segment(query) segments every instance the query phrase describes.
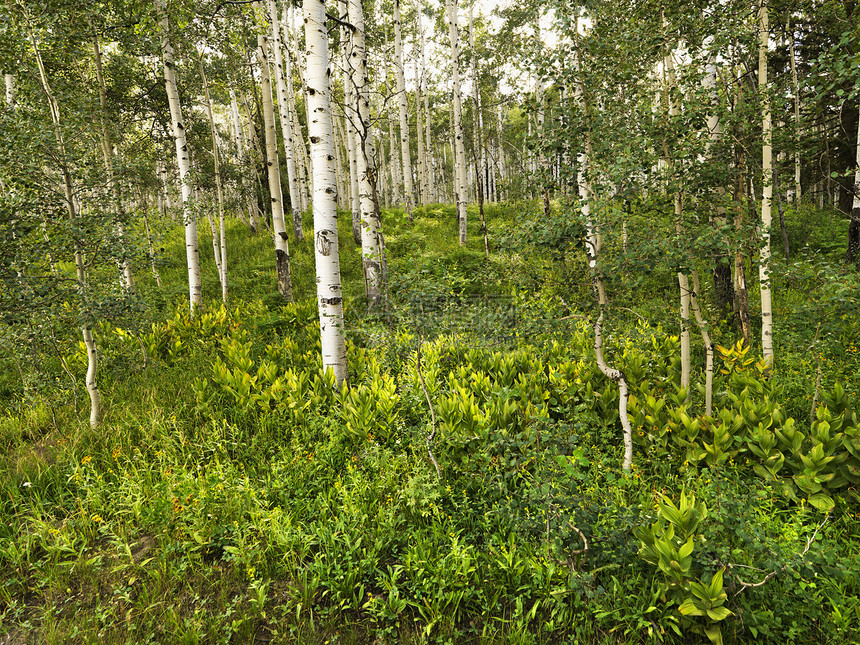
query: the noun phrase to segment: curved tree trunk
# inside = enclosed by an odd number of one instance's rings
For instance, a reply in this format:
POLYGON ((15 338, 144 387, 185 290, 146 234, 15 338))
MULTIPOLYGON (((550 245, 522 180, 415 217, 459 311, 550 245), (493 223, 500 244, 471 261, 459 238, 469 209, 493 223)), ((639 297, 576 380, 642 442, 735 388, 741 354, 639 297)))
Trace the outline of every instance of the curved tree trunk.
MULTIPOLYGON (((78 214, 71 173, 65 162, 67 157, 65 141, 62 130, 59 106, 51 87, 35 35, 30 31, 29 35, 37 63, 43 88, 49 105, 60 162, 60 170, 63 180, 64 196, 70 220, 74 221, 78 218, 78 214)), ((84 324, 81 329, 83 339, 87 352, 86 388, 90 399, 91 406, 89 422, 92 429, 98 426, 101 409, 101 396, 96 380, 98 363, 97 359, 98 353, 90 325, 84 324)), ((82 302, 86 296, 87 280, 83 251, 76 243, 74 252, 77 286, 82 302)))
MULTIPOLYGON (((586 233, 585 246, 595 294, 600 312, 592 327, 595 337, 594 348, 597 365, 601 372, 608 378, 616 382, 619 387, 619 416, 623 431, 623 451, 622 470, 629 472, 632 467, 633 450, 632 429, 627 412, 628 396, 628 386, 624 372, 606 364, 603 352, 603 319, 608 302, 604 285, 598 268, 602 242, 601 233, 591 214, 591 205, 593 193, 588 175, 588 170, 591 157, 591 132, 586 124, 584 147, 577 155, 577 181, 583 219, 586 225, 586 233)), ((583 110, 587 123, 589 119, 589 106, 585 94, 584 82, 580 80, 576 87, 575 94, 583 110)), ((580 62, 578 54, 573 64, 580 70, 580 62)))

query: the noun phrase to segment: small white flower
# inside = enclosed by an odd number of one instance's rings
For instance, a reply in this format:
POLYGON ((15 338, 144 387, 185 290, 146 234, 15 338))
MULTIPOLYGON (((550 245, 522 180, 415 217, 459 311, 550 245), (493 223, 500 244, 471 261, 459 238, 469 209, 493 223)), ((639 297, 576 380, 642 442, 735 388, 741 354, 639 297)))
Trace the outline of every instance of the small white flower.
POLYGON ((22 484, 23 486, 24 487, 28 487, 26 488, 32 487, 32 483, 28 481, 27 481, 22 484))

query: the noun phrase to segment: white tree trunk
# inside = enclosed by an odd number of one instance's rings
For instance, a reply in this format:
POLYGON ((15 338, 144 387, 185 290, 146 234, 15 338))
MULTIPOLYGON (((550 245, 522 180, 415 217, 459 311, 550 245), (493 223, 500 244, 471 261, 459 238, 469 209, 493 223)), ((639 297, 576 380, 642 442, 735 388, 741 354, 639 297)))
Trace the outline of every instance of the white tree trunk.
MULTIPOLYGON (((794 164, 794 177, 795 187, 793 199, 796 203, 800 204, 802 199, 801 184, 801 153, 800 149, 801 135, 800 106, 801 97, 796 66, 796 62, 794 42, 794 34, 792 30, 788 35, 789 41, 789 48, 790 64, 794 97, 794 108, 795 142, 796 146, 794 164)), ((789 17, 786 21, 790 21, 789 17)))
MULTIPOLYGON (((65 163, 67 156, 61 124, 59 105, 52 91, 35 34, 29 29, 29 35, 37 63, 43 88, 49 105, 60 160, 60 170, 62 175, 65 201, 70 220, 74 221, 78 215, 71 173, 65 163)), ((86 379, 86 388, 91 402, 90 419, 90 426, 95 429, 98 425, 101 409, 101 395, 96 381, 97 371, 97 349, 90 325, 84 324, 81 330, 88 357, 86 379)), ((82 303, 85 299, 86 291, 86 272, 82 249, 76 244, 74 251, 77 285, 82 303)))
MULTIPOLYGON (((345 134, 349 165, 349 190, 348 194, 350 204, 353 239, 356 244, 361 244, 361 215, 359 191, 359 182, 357 162, 357 138, 358 116, 354 94, 355 90, 353 83, 350 65, 351 41, 351 30, 344 26, 341 36, 345 44, 342 48, 342 81, 344 89, 344 101, 343 110, 345 125, 345 134)), ((347 0, 338 0, 339 11, 342 16, 348 16, 348 7, 347 0)))
POLYGON ((428 203, 428 193, 426 175, 426 170, 427 166, 426 159, 424 141, 422 113, 422 100, 421 73, 418 66, 418 56, 413 57, 416 88, 416 100, 415 104, 418 166, 418 197, 417 204, 424 206, 428 203))
POLYGON ((334 152, 328 59, 328 39, 325 21, 325 0, 304 0, 304 9, 308 90, 307 98, 309 135, 314 162, 313 191, 313 205, 318 302, 320 321, 323 370, 333 369, 339 387, 343 386, 348 377, 338 243, 336 179, 334 168, 334 152))
POLYGON ((16 102, 15 99, 16 92, 15 87, 15 79, 14 75, 10 73, 4 74, 6 94, 6 102, 9 107, 15 107, 16 102))
MULTIPOLYGON (((392 202, 396 204, 400 202, 402 198, 401 166, 397 161, 397 141, 394 128, 394 121, 389 110, 386 118, 389 142, 389 150, 388 161, 390 169, 392 202)), ((384 159, 384 153, 379 156, 384 159)))
MULTIPOLYGON (((301 200, 294 157, 295 147, 287 85, 284 54, 278 10, 274 0, 268 0, 268 8, 270 27, 271 45, 274 55, 277 101, 285 152, 288 180, 288 184, 294 237, 297 242, 303 240, 301 200)), ((289 52, 287 52, 287 62, 289 59, 289 52)))
POLYGON ((212 102, 209 91, 207 79, 203 63, 203 54, 201 50, 198 54, 199 67, 204 91, 204 105, 210 128, 210 134, 212 141, 212 147, 213 163, 219 221, 218 230, 214 225, 210 215, 210 221, 212 232, 213 252, 222 292, 222 302, 226 303, 228 299, 228 290, 226 256, 227 247, 226 242, 226 231, 224 201, 216 130, 212 102))
POLYGON ((361 211, 362 243, 362 255, 368 310, 374 310, 381 304, 383 283, 382 266, 383 261, 378 218, 373 197, 372 174, 375 170, 372 164, 372 141, 364 25, 363 10, 360 0, 348 0, 348 18, 354 29, 352 36, 352 47, 350 53, 350 69, 357 102, 358 126, 358 145, 357 164, 359 180, 361 211))
MULTIPOLYGON (((287 66, 287 88, 293 125, 294 140, 298 155, 296 159, 298 174, 298 179, 303 211, 310 208, 310 178, 313 172, 312 158, 309 156, 296 106, 296 94, 293 87, 292 78, 292 56, 288 56, 286 60, 287 66)), ((286 35, 285 42, 290 44, 292 34, 295 34, 291 46, 287 48, 288 52, 296 52, 296 70, 299 76, 303 96, 307 95, 307 89, 303 63, 298 34, 294 24, 295 12, 292 3, 285 3, 286 18, 283 22, 284 29, 290 28, 286 35)))
POLYGON ((268 179, 271 201, 273 230, 276 253, 276 264, 279 293, 288 301, 293 301, 293 295, 290 271, 290 259, 284 218, 276 128, 274 118, 271 81, 267 52, 267 37, 258 34, 258 45, 257 54, 261 72, 261 93, 265 132, 268 179))
POLYGON ((410 132, 408 122, 408 110, 403 58, 400 6, 400 0, 394 0, 395 67, 395 77, 398 99, 400 138, 400 145, 402 161, 405 210, 411 221, 411 213, 414 202, 410 142, 410 132))
POLYGON ((432 145, 432 117, 429 107, 429 90, 426 89, 427 85, 427 69, 425 59, 425 38, 423 28, 420 33, 421 63, 422 72, 421 73, 422 82, 425 83, 424 102, 425 128, 424 132, 425 140, 425 169, 427 185, 427 197, 428 203, 439 203, 438 194, 436 186, 432 145))
MULTIPOLYGON (((681 373, 680 386, 686 390, 688 400, 690 395, 691 359, 690 314, 691 305, 689 280, 687 276, 682 270, 677 273, 680 295, 680 327, 681 373)), ((671 51, 664 61, 664 68, 666 76, 664 87, 666 105, 669 118, 677 117, 679 112, 677 105, 672 96, 676 84, 675 77, 673 56, 671 51)), ((683 200, 681 191, 679 186, 674 193, 674 211, 676 233, 680 239, 684 237, 683 216, 683 200)), ((664 166, 670 175, 674 172, 676 165, 664 137, 663 143, 664 149, 664 166)))
MULTIPOLYGON (((115 176, 113 163, 115 155, 106 118, 107 102, 106 86, 104 80, 101 54, 98 35, 94 34, 93 45, 96 76, 99 88, 101 137, 102 151, 109 187, 116 211, 116 229, 124 254, 127 250, 125 225, 122 220, 123 214, 122 198, 120 188, 115 176)), ((120 263, 122 285, 128 292, 133 292, 135 287, 131 263, 128 257, 123 257, 120 263)))
POLYGON ((705 415, 711 416, 713 411, 713 386, 714 364, 714 346, 709 335, 707 322, 705 321, 698 303, 698 296, 701 290, 698 274, 697 270, 693 270, 691 274, 693 285, 690 300, 691 306, 698 324, 706 351, 705 415))
MULTIPOLYGON (((583 84, 580 80, 575 93, 585 115, 586 125, 584 146, 577 156, 577 179, 582 216, 586 226, 586 236, 585 245, 595 293, 600 312, 593 326, 595 337, 594 349, 597 364, 603 374, 617 383, 619 387, 619 415, 623 430, 624 453, 621 468, 628 473, 632 467, 633 449, 632 436, 632 429, 627 412, 628 394, 628 385, 623 371, 610 367, 604 360, 602 326, 606 307, 608 303, 604 286, 598 267, 602 243, 601 232, 591 216, 591 204, 593 193, 588 175, 591 153, 591 136, 589 126, 589 107, 585 95, 583 84)), ((573 64, 579 69, 578 55, 573 64)), ((579 18, 575 27, 579 29, 579 18)))
POLYGON ((249 144, 244 135, 244 130, 240 121, 238 104, 235 91, 230 89, 232 121, 235 133, 235 143, 237 151, 237 161, 239 166, 244 168, 239 182, 240 188, 245 198, 245 204, 248 214, 248 224, 252 233, 256 235, 256 211, 257 207, 253 189, 247 177, 247 169, 253 167, 252 155, 249 144))
POLYGON ((458 19, 458 7, 457 0, 446 0, 447 14, 452 64, 453 104, 455 172, 454 188, 456 197, 459 222, 459 244, 465 247, 467 239, 467 188, 465 150, 462 123, 462 110, 459 68, 458 19))
POLYGON ((759 94, 762 105, 762 166, 763 186, 761 224, 761 237, 759 271, 761 302, 762 332, 762 347, 763 359, 771 368, 774 364, 772 299, 770 279, 770 229, 772 221, 771 209, 773 188, 772 151, 772 140, 773 136, 769 92, 767 62, 767 52, 769 36, 768 11, 766 3, 762 1, 759 10, 759 29, 760 33, 759 52, 759 94))
POLYGON ((159 14, 162 31, 162 38, 161 42, 165 84, 165 88, 169 106, 176 151, 182 202, 183 221, 185 228, 185 240, 191 315, 202 305, 202 286, 200 269, 196 215, 192 206, 192 188, 189 175, 191 167, 189 152, 177 86, 174 65, 174 52, 169 40, 169 25, 166 6, 163 0, 156 0, 156 7, 159 14))

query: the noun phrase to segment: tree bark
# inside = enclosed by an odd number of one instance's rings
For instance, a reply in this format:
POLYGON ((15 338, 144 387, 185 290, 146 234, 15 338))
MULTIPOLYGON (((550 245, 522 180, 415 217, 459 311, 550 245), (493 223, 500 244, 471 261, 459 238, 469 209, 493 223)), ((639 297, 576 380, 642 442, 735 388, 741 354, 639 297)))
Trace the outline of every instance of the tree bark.
MULTIPOLYGON (((42 84, 49 105, 60 162, 60 170, 63 180, 64 196, 69 217, 71 221, 77 220, 78 216, 72 176, 66 162, 67 155, 64 135, 62 131, 59 105, 53 93, 38 45, 38 41, 32 30, 28 29, 42 84)), ((99 423, 102 397, 96 380, 98 363, 97 346, 89 324, 84 324, 81 329, 83 339, 87 352, 86 388, 89 396, 91 405, 89 421, 92 428, 96 428, 99 423)), ((86 270, 82 251, 79 245, 75 244, 74 252, 77 287, 82 304, 86 296, 87 282, 86 270)))
POLYGON ((213 251, 222 291, 222 302, 226 303, 228 299, 226 230, 224 200, 218 148, 217 143, 217 134, 213 112, 212 102, 203 63, 203 52, 199 51, 198 56, 199 66, 204 93, 205 108, 210 128, 210 134, 212 141, 213 164, 218 212, 218 226, 217 231, 211 218, 213 251))
POLYGON ((128 292, 133 292, 135 288, 133 274, 130 260, 126 256, 127 250, 122 197, 119 184, 116 180, 114 169, 114 152, 106 117, 107 103, 107 97, 98 35, 94 33, 93 45, 96 75, 99 88, 100 110, 100 132, 103 157, 108 180, 108 188, 114 203, 116 214, 115 224, 118 237, 123 250, 123 256, 119 262, 123 286, 128 292))
POLYGON ((760 235, 760 249, 759 272, 761 303, 762 333, 762 345, 763 359, 771 369, 774 363, 773 332, 773 318, 770 271, 770 229, 772 221, 771 211, 773 187, 772 141, 773 137, 768 79, 767 50, 770 33, 768 12, 766 1, 762 0, 759 10, 759 69, 758 90, 762 108, 762 134, 763 138, 762 153, 762 205, 760 235))
POLYGON ((313 205, 318 302, 321 334, 323 370, 332 369, 340 388, 348 379, 343 313, 343 303, 339 262, 337 215, 336 178, 333 164, 334 160, 328 60, 328 39, 325 21, 325 0, 304 0, 304 10, 308 91, 307 98, 309 135, 313 160, 313 205))
POLYGON ((167 10, 164 0, 156 0, 156 7, 159 14, 162 33, 161 41, 165 86, 170 112, 176 151, 181 193, 183 222, 185 227, 185 241, 188 272, 190 311, 193 316, 202 304, 202 286, 199 257, 197 223, 192 203, 192 188, 189 175, 191 167, 189 152, 177 86, 174 65, 174 51, 169 39, 169 26, 167 10))
POLYGON ((271 45, 274 56, 277 101, 285 153, 294 238, 297 243, 304 239, 302 227, 302 207, 295 162, 295 142, 290 111, 290 106, 287 88, 287 79, 291 82, 291 76, 286 76, 289 69, 289 54, 287 50, 286 67, 285 71, 284 47, 282 43, 280 22, 275 0, 267 0, 270 27, 271 45))
POLYGON ((278 279, 278 291, 289 302, 293 302, 293 293, 291 280, 289 251, 283 211, 279 161, 272 95, 271 79, 267 54, 267 37, 258 34, 258 45, 257 54, 261 72, 262 105, 265 130, 267 165, 272 214, 272 224, 276 253, 276 267, 278 279))
POLYGON ((352 47, 350 53, 350 69, 357 102, 358 128, 358 145, 357 164, 360 194, 362 238, 362 255, 366 292, 367 306, 369 311, 377 310, 382 301, 383 280, 382 271, 382 251, 380 237, 380 223, 374 200, 376 170, 373 165, 369 93, 363 12, 361 0, 348 0, 348 18, 354 29, 352 33, 352 47))
POLYGON ((449 38, 451 51, 453 96, 453 127, 455 166, 454 190, 456 199, 459 224, 459 242, 461 246, 465 246, 467 241, 467 192, 466 167, 464 138, 462 124, 462 109, 459 67, 458 18, 458 0, 446 0, 447 16, 449 28, 449 38))
POLYGON ((402 161, 405 211, 410 221, 412 221, 412 210, 414 202, 410 142, 410 132, 408 122, 408 108, 403 59, 403 52, 400 7, 400 0, 394 0, 393 14, 394 22, 395 50, 395 77, 398 100, 399 115, 400 147, 402 161))
MULTIPOLYGON (((593 193, 588 175, 588 170, 592 154, 591 149, 591 135, 589 122, 589 107, 585 92, 585 83, 581 79, 576 88, 576 97, 582 108, 586 121, 584 144, 577 156, 577 180, 582 216, 586 226, 585 248, 593 286, 599 310, 599 314, 593 324, 595 357, 599 369, 606 377, 616 382, 619 387, 619 416, 623 431, 623 441, 624 451, 621 469, 626 472, 631 471, 633 454, 632 429, 627 412, 628 396, 628 384, 622 371, 607 365, 603 352, 603 321, 608 302, 604 284, 599 272, 599 262, 602 240, 600 231, 591 214, 591 205, 593 193)), ((581 74, 579 53, 573 63, 581 74)), ((578 34, 579 20, 577 17, 576 32, 578 34)))

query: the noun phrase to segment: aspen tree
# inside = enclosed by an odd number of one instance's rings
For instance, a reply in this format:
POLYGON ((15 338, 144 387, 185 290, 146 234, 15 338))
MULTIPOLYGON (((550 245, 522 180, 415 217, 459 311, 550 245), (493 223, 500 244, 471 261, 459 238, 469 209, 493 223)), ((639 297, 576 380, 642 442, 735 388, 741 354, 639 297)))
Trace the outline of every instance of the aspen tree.
MULTIPOLYGON (((28 25, 28 33, 36 60, 43 89, 49 106, 59 158, 60 171, 63 181, 64 199, 69 218, 73 222, 78 219, 79 214, 74 190, 72 173, 66 162, 67 156, 66 143, 62 128, 59 104, 54 95, 41 54, 36 36, 29 24, 29 16, 24 15, 28 25)), ((96 428, 99 424, 102 397, 96 379, 98 367, 98 352, 91 326, 85 323, 81 328, 82 335, 87 354, 87 368, 85 383, 91 404, 89 422, 91 427, 96 428)), ((86 267, 81 246, 76 243, 74 249, 74 260, 77 288, 82 301, 86 295, 87 281, 86 267)))
POLYGON ((13 107, 15 106, 15 78, 13 74, 9 73, 5 73, 4 76, 6 95, 6 102, 8 106, 13 107))
POLYGON ((277 101, 285 153, 288 179, 288 185, 294 235, 294 240, 298 242, 303 240, 301 200, 294 157, 295 151, 295 143, 290 112, 289 98, 287 94, 284 51, 281 35, 281 31, 277 8, 275 0, 267 0, 270 27, 271 45, 274 56, 277 101))
POLYGON ((792 201, 800 204, 802 199, 801 178, 801 152, 800 148, 801 138, 800 104, 801 98, 797 72, 795 51, 794 36, 793 30, 788 29, 790 22, 790 18, 787 18, 787 25, 789 48, 789 56, 792 79, 792 85, 794 97, 794 124, 795 146, 796 146, 794 158, 794 193, 792 201))
POLYGON ((619 416, 623 429, 623 441, 624 449, 622 469, 628 473, 632 467, 633 450, 632 429, 627 412, 628 394, 628 386, 626 378, 622 371, 607 364, 603 352, 603 336, 602 327, 608 301, 603 280, 600 276, 599 263, 602 241, 601 232, 591 213, 592 207, 593 192, 588 174, 592 153, 590 122, 590 110, 581 63, 581 55, 579 43, 579 17, 577 17, 574 32, 577 38, 574 66, 580 77, 575 90, 575 96, 585 116, 584 143, 577 155, 577 181, 581 207, 581 214, 586 226, 585 248, 595 294, 600 313, 592 325, 595 337, 594 348, 597 365, 603 374, 617 383, 619 387, 619 416))
MULTIPOLYGON (((126 233, 125 226, 122 220, 123 213, 122 198, 119 185, 116 179, 114 169, 114 151, 106 118, 107 102, 107 95, 103 72, 102 60, 98 34, 94 33, 93 43, 95 68, 99 93, 100 109, 100 134, 103 157, 108 180, 108 187, 112 197, 117 216, 116 227, 117 234, 125 252, 126 233)), ((123 287, 129 291, 134 291, 134 279, 130 261, 127 257, 123 257, 120 262, 122 281, 123 287)))
MULTIPOLYGON (((473 155, 481 229, 484 243, 485 255, 489 257, 489 250, 488 233, 484 210, 485 185, 482 175, 483 161, 484 157, 482 139, 483 126, 481 116, 481 109, 478 61, 475 43, 473 7, 469 8, 469 29, 470 47, 472 51, 473 95, 474 108, 473 129, 473 155)), ((548 200, 546 210, 548 214, 548 200)))
POLYGON ((359 180, 362 236, 362 257, 368 310, 374 310, 381 304, 383 284, 382 266, 383 262, 380 235, 380 224, 374 197, 374 176, 368 77, 363 12, 361 0, 348 0, 348 18, 353 28, 349 61, 352 81, 355 91, 358 133, 357 148, 357 167, 359 180))
POLYGON ((266 144, 266 161, 272 213, 272 224, 276 253, 276 265, 278 280, 278 291, 288 301, 293 301, 293 294, 290 271, 290 261, 286 229, 283 213, 283 203, 280 176, 279 154, 278 154, 271 81, 267 52, 267 37, 258 34, 257 56, 261 71, 262 102, 266 144))
MULTIPOLYGON (((240 122, 239 110, 235 91, 231 88, 230 92, 231 106, 231 116, 233 124, 235 141, 239 164, 246 167, 252 165, 252 157, 249 146, 244 134, 244 130, 240 122)), ((257 232, 256 225, 256 203, 253 196, 253 189, 249 187, 247 175, 242 172, 240 180, 240 190, 244 194, 246 202, 246 208, 248 212, 248 225, 254 235, 257 232)))
POLYGON ((216 196, 218 211, 218 227, 215 226, 211 216, 207 214, 209 218, 212 234, 213 252, 222 292, 222 303, 228 301, 226 228, 224 200, 220 167, 220 161, 217 143, 217 134, 213 110, 213 106, 203 62, 203 52, 199 50, 198 55, 199 67, 204 94, 204 106, 210 128, 210 134, 212 142, 213 169, 216 188, 216 196))
POLYGON ((773 334, 773 318, 770 271, 770 229, 772 221, 772 214, 771 210, 773 189, 772 144, 773 135, 768 82, 767 52, 770 33, 768 9, 765 0, 759 6, 759 55, 758 84, 762 113, 762 166, 763 188, 761 218, 761 230, 759 271, 762 327, 762 351, 763 359, 771 369, 774 363, 773 334))
POLYGON ((414 55, 413 60, 416 87, 415 92, 416 135, 418 162, 418 176, 417 180, 418 194, 418 198, 417 203, 423 206, 427 204, 426 159, 423 132, 422 109, 422 96, 421 77, 418 65, 418 57, 414 55))
MULTIPOLYGON (((357 159, 358 149, 356 141, 357 137, 357 122, 358 118, 354 93, 355 91, 350 70, 351 30, 344 24, 342 35, 342 81, 344 89, 344 99, 343 110, 345 125, 345 135, 349 166, 349 198, 353 239, 356 244, 361 245, 361 216, 357 159)), ((348 16, 347 0, 338 0, 339 11, 342 16, 348 16)))
POLYGON ((395 50, 394 64, 399 116, 400 148, 402 160, 403 189, 404 193, 404 207, 410 221, 412 221, 413 193, 413 188, 408 118, 408 109, 403 57, 403 49, 401 23, 400 0, 394 0, 393 14, 394 24, 395 50))
POLYGON ((325 22, 325 0, 304 0, 304 13, 308 91, 307 96, 309 137, 314 161, 313 189, 314 241, 323 366, 324 370, 332 369, 339 388, 344 385, 348 377, 343 314, 343 304, 339 260, 337 216, 337 188, 334 167, 334 147, 332 128, 328 58, 328 37, 325 22))
MULTIPOLYGON (((432 137, 431 126, 432 118, 429 106, 429 90, 425 89, 424 96, 425 131, 424 129, 426 158, 425 164, 427 183, 427 198, 429 203, 438 203, 439 200, 435 175, 435 164, 432 147, 432 137)), ((425 37, 423 29, 420 30, 420 56, 422 72, 422 80, 425 84, 425 88, 427 83, 427 68, 425 58, 425 37)), ((419 131, 418 136, 422 136, 419 131)))
MULTIPOLYGON (((688 399, 690 392, 691 360, 690 321, 691 292, 687 275, 681 270, 677 274, 680 291, 680 313, 681 331, 680 336, 681 348, 681 375, 680 384, 687 392, 688 399)), ((676 118, 679 113, 677 104, 672 95, 675 88, 675 79, 673 55, 670 51, 664 60, 664 71, 666 78, 664 84, 664 89, 667 112, 670 119, 676 118)), ((679 185, 673 196, 676 235, 680 238, 684 235, 683 222, 683 196, 679 185)), ((674 172, 675 162, 668 148, 668 144, 664 136, 663 143, 664 163, 670 175, 674 172)))
POLYGON ((186 262, 187 260, 191 315, 202 305, 202 286, 199 257, 197 224, 196 215, 192 206, 192 188, 189 174, 191 169, 190 157, 177 87, 174 65, 174 51, 169 38, 169 24, 165 0, 156 0, 156 8, 160 15, 162 56, 164 70, 165 88, 171 116, 172 127, 176 150, 182 205, 182 215, 185 228, 186 262))
MULTIPOLYGON (((292 77, 292 56, 288 56, 286 60, 287 64, 287 85, 288 97, 292 97, 290 101, 290 109, 293 122, 293 129, 296 148, 299 154, 296 160, 298 168, 298 179, 303 211, 310 207, 310 178, 313 171, 312 160, 308 153, 300 120, 298 116, 296 94, 293 88, 292 77)), ((307 95, 307 86, 303 70, 304 68, 299 40, 299 32, 294 25, 295 11, 291 3, 286 3, 285 9, 287 19, 283 21, 285 30, 288 26, 290 31, 286 35, 285 42, 293 44, 286 49, 295 53, 296 69, 302 90, 302 97, 307 95), (291 34, 295 34, 294 39, 291 34)))
POLYGON ((459 244, 465 247, 467 239, 467 191, 466 168, 464 138, 462 124, 462 111, 459 66, 458 21, 458 0, 446 0, 447 18, 449 29, 449 37, 452 65, 452 86, 454 155, 455 159, 454 186, 459 222, 459 244))

